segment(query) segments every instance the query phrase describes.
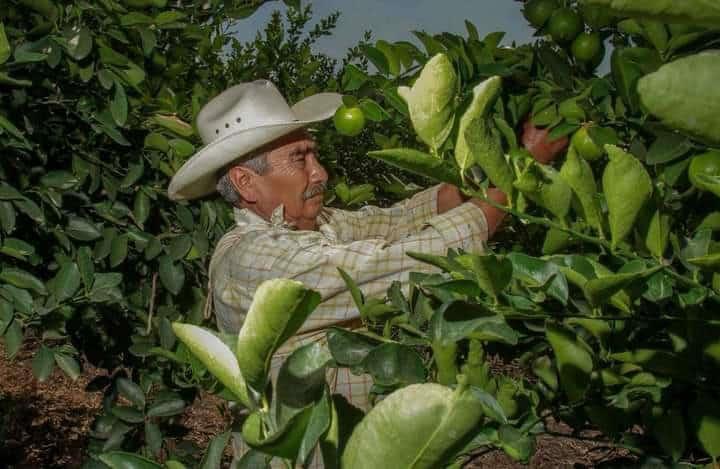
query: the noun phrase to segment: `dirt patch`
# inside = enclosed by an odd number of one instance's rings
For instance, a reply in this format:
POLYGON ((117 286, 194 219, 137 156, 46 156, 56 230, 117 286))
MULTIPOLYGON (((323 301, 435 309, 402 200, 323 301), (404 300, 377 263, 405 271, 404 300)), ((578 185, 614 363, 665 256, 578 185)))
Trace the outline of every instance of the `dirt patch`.
MULTIPOLYGON (((86 457, 85 450, 88 443, 88 432, 101 407, 102 392, 86 392, 86 385, 94 378, 107 373, 86 363, 83 374, 76 382, 69 379, 57 368, 45 383, 39 383, 32 374, 31 364, 37 344, 29 341, 12 362, 7 359, 0 343, 0 469, 80 468, 86 457)), ((531 468, 574 468, 595 467, 607 461, 622 463, 627 454, 595 441, 587 441, 570 437, 571 427, 551 421, 548 427, 555 435, 541 435, 537 441, 537 450, 529 464, 531 468)), ((226 402, 214 395, 202 394, 184 414, 180 423, 190 431, 177 444, 189 443, 198 448, 205 449, 211 439, 226 429, 232 418, 226 402)), ((528 467, 514 461, 502 451, 494 450, 478 454, 465 467, 474 469, 483 468, 503 469, 528 467)), ((493 371, 513 375, 522 375, 522 369, 516 364, 502 364, 500 360, 492 360, 493 371)), ((227 446, 224 459, 224 466, 228 465, 231 457, 231 446, 227 446)), ((631 460, 626 465, 633 465, 631 460)))
POLYGON ((74 382, 57 368, 45 382, 38 382, 32 374, 31 364, 36 344, 29 341, 12 361, 7 359, 4 346, 0 343, 0 435, 0 467, 17 468, 73 468, 81 465, 90 427, 101 406, 101 395, 97 393, 87 393, 84 388, 92 378, 98 375, 98 370, 87 365, 83 375, 74 382))
POLYGON ((465 468, 471 469, 490 468, 516 469, 529 467, 539 469, 576 468, 584 468, 597 467, 607 463, 612 463, 613 467, 633 467, 638 463, 632 458, 627 450, 616 448, 597 440, 591 441, 595 438, 601 439, 599 432, 586 432, 576 437, 572 435, 572 429, 567 425, 550 420, 547 424, 547 429, 554 435, 540 435, 536 441, 536 450, 528 465, 521 464, 513 460, 505 453, 499 450, 492 450, 478 454, 465 468))
MULTIPOLYGON (((13 361, 8 360, 2 343, 0 343, 0 469, 39 469, 80 468, 85 460, 90 428, 102 405, 102 392, 86 391, 87 384, 95 378, 108 373, 83 362, 83 374, 74 382, 57 368, 45 382, 38 382, 32 372, 32 360, 38 344, 27 340, 13 361)), ((231 420, 230 413, 224 400, 209 394, 203 394, 185 412, 180 423, 190 431, 181 440, 167 443, 172 444, 191 444, 204 450, 211 439, 226 429, 231 420)), ((231 453, 230 444, 226 450, 225 461, 229 464, 231 453)))

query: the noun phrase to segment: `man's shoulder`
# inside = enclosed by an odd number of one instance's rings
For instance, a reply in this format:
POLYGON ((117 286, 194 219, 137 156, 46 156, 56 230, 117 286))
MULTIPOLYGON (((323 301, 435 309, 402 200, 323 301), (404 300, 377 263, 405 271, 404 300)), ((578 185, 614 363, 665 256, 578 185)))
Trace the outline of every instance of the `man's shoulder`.
POLYGON ((236 226, 223 235, 218 241, 215 247, 211 260, 211 267, 221 264, 246 251, 251 251, 253 247, 258 248, 262 243, 266 243, 273 238, 265 236, 269 230, 256 227, 250 229, 246 226, 236 226))

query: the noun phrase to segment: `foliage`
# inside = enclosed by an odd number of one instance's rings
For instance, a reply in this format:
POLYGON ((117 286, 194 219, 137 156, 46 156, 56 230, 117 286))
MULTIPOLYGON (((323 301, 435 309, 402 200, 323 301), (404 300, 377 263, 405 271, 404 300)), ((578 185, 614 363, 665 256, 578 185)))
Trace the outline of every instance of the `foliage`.
MULTIPOLYGON (((418 34, 426 49, 424 62, 442 55, 450 59, 461 82, 454 115, 436 115, 447 122, 473 114, 472 91, 502 75, 504 91, 489 116, 493 131, 502 135, 505 157, 498 162, 488 150, 472 152, 472 158, 488 177, 480 183, 476 170, 463 186, 466 194, 484 198, 483 188, 489 183, 503 187, 505 181, 495 173, 499 163, 510 165, 517 195, 505 209, 516 217, 506 229, 514 246, 502 246, 484 255, 451 251, 446 258, 416 253, 417 258, 443 269, 444 275, 413 274, 408 298, 391 287, 385 298, 361 299, 361 314, 366 302, 388 307, 380 318, 364 317, 379 327, 385 339, 415 346, 423 344, 434 359, 428 375, 442 384, 452 384, 458 371, 472 377, 469 382, 493 395, 503 407, 516 435, 526 442, 515 448, 503 443, 496 423, 478 428, 476 441, 465 450, 492 445, 523 461, 531 456, 535 435, 544 431, 543 421, 550 415, 569 421, 578 431, 587 426, 597 426, 616 443, 644 457, 661 456, 671 462, 693 457, 699 449, 716 459, 716 401, 710 394, 718 391, 717 326, 711 311, 719 300, 712 223, 718 203, 713 192, 697 192, 685 173, 692 158, 707 151, 715 130, 699 101, 712 101, 713 90, 704 77, 712 75, 714 52, 701 52, 718 42, 718 31, 660 23, 655 17, 629 19, 618 18, 595 29, 614 44, 610 75, 599 78, 588 64, 569 55, 568 37, 557 43, 541 40, 530 46, 498 49, 499 35, 491 34, 481 41, 471 24, 466 39, 446 33, 432 37, 418 34), (538 164, 518 148, 516 131, 527 117, 536 125, 548 128, 553 139, 580 132, 558 168, 538 164), (537 382, 492 375, 482 358, 489 350, 509 361, 518 357, 537 382), (630 433, 634 424, 646 429, 641 438, 630 433), (671 111, 656 107, 663 102, 677 103, 671 111)), ((416 146, 369 152, 370 156, 441 181, 453 180, 436 168, 454 172, 456 180, 463 172, 456 164, 459 141, 437 129, 444 145, 432 145, 434 135, 421 135, 431 154, 419 152, 416 146)), ((406 115, 416 128, 413 114, 394 107, 383 86, 391 72, 378 67, 380 73, 363 77, 371 85, 355 94, 375 97, 391 112, 406 115)), ((473 132, 483 149, 494 139, 492 132, 473 132)), ((380 386, 377 380, 373 392, 382 396, 396 388, 380 386)), ((709 162, 706 179, 712 184, 715 164, 709 162)), ((453 128, 460 136, 464 125, 453 128)))
MULTIPOLYGON (((456 430, 455 439, 412 438, 394 456, 399 461, 426 442, 428 467, 459 464, 479 448, 498 447, 517 460, 528 461, 549 417, 566 420, 576 431, 597 427, 614 443, 649 461, 703 463, 719 457, 719 327, 713 313, 720 293, 717 195, 693 186, 686 173, 692 157, 707 152, 717 129, 691 119, 702 105, 672 116, 655 106, 658 82, 677 103, 701 103, 711 92, 684 64, 693 63, 720 40, 717 30, 661 21, 696 18, 664 1, 662 11, 648 9, 648 1, 606 2, 617 17, 605 22, 588 5, 562 2, 605 40, 612 40, 611 74, 601 77, 593 72, 598 62, 573 58, 571 37, 514 47, 501 47, 502 32, 483 36, 468 22, 467 35, 415 33, 425 50, 408 42, 364 41, 346 58, 340 77, 333 77, 331 59, 310 53, 313 40, 334 28, 335 16, 302 39, 310 11, 291 8, 286 33, 277 14, 251 47, 235 44, 227 65, 220 60, 226 41, 225 5, 192 3, 181 10, 160 2, 113 2, 55 4, 21 0, 2 13, 0 33, 0 138, 4 151, 0 203, 2 269, 0 273, 0 331, 12 356, 29 330, 42 332, 43 343, 32 366, 38 378, 48 377, 55 363, 72 376, 80 372, 76 352, 105 367, 130 366, 92 384, 105 392, 104 413, 94 425, 91 453, 103 454, 88 465, 197 463, 194 452, 164 445, 163 436, 176 436, 176 419, 200 386, 251 408, 241 431, 263 465, 270 455, 305 464, 318 444, 329 466, 373 444, 378 425, 398 424, 407 411, 411 422, 431 427, 442 409, 456 417, 445 422, 456 430), (290 101, 322 89, 347 92, 346 106, 359 105, 370 124, 352 143, 322 130, 317 136, 328 155, 355 155, 358 148, 379 148, 369 156, 428 178, 456 183, 469 195, 482 198, 488 184, 503 186, 508 173, 516 192, 505 210, 515 216, 505 231, 508 243, 482 254, 451 251, 446 256, 412 255, 439 268, 438 274, 412 274, 407 295, 396 282, 383 298, 365 298, 347 274, 342 273, 363 320, 376 332, 328 331, 328 351, 314 344, 297 349, 282 368, 275 389, 267 386, 267 360, 316 304, 300 302, 279 333, 262 320, 244 324, 247 341, 219 337, 199 327, 203 319, 205 270, 209 248, 231 220, 223 204, 212 200, 174 206, 164 198, 168 179, 198 143, 191 122, 204 101, 228 83, 253 78, 256 73, 285 83, 290 101), (345 367, 373 376, 372 398, 380 402, 361 420, 349 405, 329 394, 324 378, 327 366, 345 367), (516 132, 528 119, 557 139, 573 134, 573 145, 556 167, 535 163, 519 145, 516 132), (418 119, 415 90, 434 88, 423 76, 425 63, 440 63, 454 76, 452 90, 443 86, 440 123, 418 119), (491 373, 487 355, 521 362, 526 375, 519 379, 491 373), (500 97, 477 103, 483 89, 502 79, 500 97), (420 389, 437 397, 405 407, 406 394, 420 389), (505 157, 489 159, 485 149, 499 145, 505 157), (452 414, 459 400, 473 411, 452 414), (20 4, 34 9, 33 15, 19 15, 20 4), (129 148, 144 149, 128 157, 129 148)), ((343 157, 329 164, 337 176, 337 196, 347 204, 370 200, 372 188, 355 186, 358 168, 374 167, 343 157)), ((229 435, 225 432, 210 446, 204 465, 215 468, 229 435)), ((402 197, 415 187, 389 178, 384 191, 402 197)), ((540 37, 547 33, 544 21, 537 20, 540 37)), ((266 307, 256 297, 258 318, 266 307)), ((246 16, 255 4, 234 11, 246 16)))
MULTIPOLYGON (((280 33, 255 42, 265 47, 246 47, 231 41, 229 33, 263 1, 166 2, 162 0, 40 1, 12 0, 0 10, 0 146, 3 151, 0 174, 0 334, 11 359, 28 336, 40 337, 41 344, 32 363, 37 379, 47 380, 56 366, 75 379, 81 372, 82 358, 110 371, 110 378, 97 379, 89 389, 105 393, 104 415, 95 423, 91 452, 143 450, 144 455, 162 460, 175 456, 189 463, 194 455, 163 444, 163 437, 181 438, 176 419, 182 411, 178 403, 173 414, 157 414, 139 403, 128 407, 116 380, 130 378, 145 394, 147 404, 193 400, 198 385, 212 388, 214 380, 199 371, 199 365, 186 348, 177 348, 171 322, 178 319, 197 325, 204 320, 206 268, 214 244, 232 222, 228 205, 220 200, 206 199, 194 204, 178 204, 167 200, 166 191, 170 177, 201 143, 192 124, 204 101, 237 81, 267 76, 280 81, 291 103, 301 98, 313 82, 332 88, 335 62, 310 50, 316 40, 334 29, 336 16, 323 19, 308 33, 311 9, 289 6, 287 36, 279 19, 267 30, 280 33), (240 65, 253 63, 253 78, 240 65), (266 55, 271 46, 277 48, 276 55, 266 55)), ((342 149, 352 143, 336 138, 330 148, 342 149)))

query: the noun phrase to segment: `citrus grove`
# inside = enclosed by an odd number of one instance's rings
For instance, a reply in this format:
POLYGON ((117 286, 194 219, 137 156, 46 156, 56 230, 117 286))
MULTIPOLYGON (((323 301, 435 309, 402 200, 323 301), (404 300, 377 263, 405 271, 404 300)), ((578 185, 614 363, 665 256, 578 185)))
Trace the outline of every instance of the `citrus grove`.
MULTIPOLYGON (((238 337, 220 336, 204 315, 206 262, 214 242, 229 223, 227 209, 213 199, 174 207, 165 198, 166 181, 199 143, 191 123, 200 106, 224 84, 214 77, 229 68, 239 80, 249 71, 222 62, 225 5, 214 2, 191 11, 156 2, 77 2, 60 8, 48 0, 17 1, 34 10, 31 20, 5 11, 0 28, 0 141, 5 149, 0 190, 1 249, 0 330, 11 356, 29 332, 43 338, 32 368, 42 380, 56 364, 71 375, 80 373, 80 356, 116 370, 105 387, 105 410, 95 423, 88 461, 89 467, 218 467, 231 430, 214 439, 203 456, 173 452, 164 432, 201 388, 216 393, 242 410, 234 428, 252 448, 238 467, 267 467, 271 459, 306 466, 317 448, 326 467, 436 468, 462 466, 482 449, 495 448, 527 463, 551 420, 567 422, 575 431, 599 430, 602 444, 626 449, 638 465, 716 467, 720 452, 720 276, 720 89, 713 83, 720 74, 720 4, 703 0, 527 0, 517 21, 526 21, 538 31, 532 44, 504 46, 502 32, 481 32, 468 20, 466 35, 414 33, 420 44, 365 40, 345 59, 337 76, 324 57, 312 56, 313 70, 299 67, 273 72, 270 42, 283 43, 282 33, 270 34, 251 64, 281 82, 292 69, 307 86, 294 97, 326 89, 345 93, 344 104, 317 139, 332 160, 335 187, 333 203, 353 205, 378 197, 391 201, 433 181, 455 184, 470 196, 482 198, 491 184, 508 194, 508 220, 501 237, 482 253, 452 251, 443 256, 408 254, 438 268, 435 274, 411 274, 409 291, 394 283, 383 297, 366 297, 347 272, 340 271, 367 331, 327 330, 328 348, 307 344, 290 355, 273 385, 268 382, 269 359, 317 307, 320 295, 297 282, 280 278, 261 285, 238 337), (372 409, 364 415, 330 392, 324 378, 327 367, 344 367, 373 376, 372 409), (557 145, 565 154, 550 166, 535 162, 526 149, 535 145, 557 145), (491 371, 489 356, 522 366, 520 377, 491 371), (523 128, 544 131, 542 141, 526 140, 523 128), (190 87, 173 90, 166 83, 181 76, 190 87), (366 179, 358 180, 350 166, 362 168, 366 179), (144 148, 142 152, 127 152, 130 141, 144 148)), ((253 11, 246 6, 233 10, 239 18, 253 11)), ((312 54, 292 40, 297 54, 312 54)), ((235 59, 251 52, 235 47, 235 59)))

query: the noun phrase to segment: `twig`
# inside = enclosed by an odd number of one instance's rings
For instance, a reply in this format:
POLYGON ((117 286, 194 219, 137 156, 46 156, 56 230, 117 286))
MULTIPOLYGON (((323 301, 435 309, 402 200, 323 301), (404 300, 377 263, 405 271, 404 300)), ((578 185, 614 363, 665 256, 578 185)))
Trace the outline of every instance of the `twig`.
POLYGON ((152 282, 150 302, 149 309, 147 326, 146 331, 146 335, 149 335, 151 331, 155 300, 157 281, 158 274, 159 273, 155 272, 152 278, 152 282))

